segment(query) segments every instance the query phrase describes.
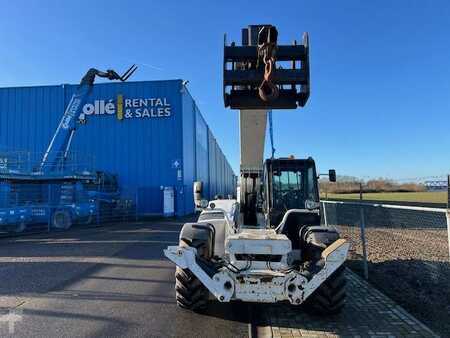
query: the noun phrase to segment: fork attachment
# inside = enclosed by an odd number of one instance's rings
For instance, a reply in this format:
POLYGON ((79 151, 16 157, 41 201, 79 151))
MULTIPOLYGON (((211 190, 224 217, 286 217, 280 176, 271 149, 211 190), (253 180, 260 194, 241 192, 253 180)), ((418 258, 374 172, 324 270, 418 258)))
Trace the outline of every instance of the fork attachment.
POLYGON ((224 49, 223 74, 223 90, 225 107, 229 107, 233 109, 294 109, 305 105, 309 97, 309 76, 309 42, 308 33, 303 33, 302 44, 297 45, 296 41, 291 45, 277 45, 278 33, 274 25, 252 25, 242 30, 242 45, 238 46, 235 42, 227 45, 225 36, 224 49))
POLYGON ((119 80, 123 82, 124 82, 136 71, 138 67, 134 64, 122 75, 119 75, 116 71, 109 69, 105 72, 94 68, 89 69, 87 73, 85 74, 80 83, 80 85, 86 85, 91 86, 94 84, 96 76, 97 77, 106 78, 110 80, 119 80))
POLYGON ((120 78, 121 81, 124 82, 137 70, 137 66, 135 64, 131 66, 120 78))

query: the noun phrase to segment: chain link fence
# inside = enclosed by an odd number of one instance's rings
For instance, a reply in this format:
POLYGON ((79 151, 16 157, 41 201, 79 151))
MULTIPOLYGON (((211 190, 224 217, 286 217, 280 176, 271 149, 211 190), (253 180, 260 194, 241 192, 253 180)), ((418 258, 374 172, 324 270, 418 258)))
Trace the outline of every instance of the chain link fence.
POLYGON ((93 172, 95 167, 95 157, 79 152, 69 151, 71 152, 56 152, 54 163, 43 162, 44 154, 40 152, 34 152, 15 150, 13 151, 0 149, 0 175, 29 174, 51 170, 53 174, 79 173, 86 172, 93 172))
POLYGON ((96 226, 108 223, 131 221, 136 220, 136 191, 118 185, 117 177, 111 174, 95 170, 95 159, 91 156, 77 152, 58 152, 52 162, 44 161, 44 154, 22 151, 0 150, 0 236, 7 236, 38 232, 67 230, 73 226, 96 226))
POLYGON ((373 284, 444 336, 450 336, 450 290, 449 286, 450 276, 450 213, 448 208, 430 208, 360 202, 322 201, 323 221, 327 225, 337 227, 343 237, 352 243, 347 263, 348 267, 359 273, 373 284))
POLYGON ((0 237, 40 232, 60 231, 75 227, 94 227, 104 224, 109 224, 118 222, 135 221, 137 217, 135 193, 125 188, 115 191, 108 191, 103 186, 101 192, 76 181, 70 181, 59 183, 28 182, 28 183, 7 182, 0 180, 0 237))

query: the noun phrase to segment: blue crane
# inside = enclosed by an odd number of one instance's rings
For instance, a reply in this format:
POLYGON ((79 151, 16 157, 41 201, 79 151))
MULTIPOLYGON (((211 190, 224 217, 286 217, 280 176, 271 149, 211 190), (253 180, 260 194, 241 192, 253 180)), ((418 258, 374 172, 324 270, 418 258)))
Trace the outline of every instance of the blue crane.
POLYGON ((96 77, 125 81, 136 71, 137 66, 133 65, 121 76, 112 70, 102 71, 92 68, 85 74, 67 106, 65 111, 46 151, 36 168, 29 170, 11 170, 7 172, 0 172, 0 230, 5 227, 8 231, 21 232, 27 228, 27 224, 47 224, 53 228, 66 229, 70 227, 73 222, 92 222, 95 214, 98 219, 103 212, 114 214, 119 196, 118 182, 115 175, 100 171, 79 173, 72 169, 66 168, 68 153, 78 124, 86 122, 83 112, 83 107, 92 89, 96 77))
POLYGON ((41 161, 39 168, 42 173, 50 173, 58 169, 63 168, 71 145, 72 140, 78 124, 84 124, 86 121, 82 109, 92 89, 96 76, 113 80, 119 80, 123 82, 127 80, 136 70, 137 66, 133 65, 121 76, 113 70, 107 70, 106 72, 100 71, 94 68, 89 69, 81 81, 76 91, 73 95, 62 117, 54 135, 41 161))

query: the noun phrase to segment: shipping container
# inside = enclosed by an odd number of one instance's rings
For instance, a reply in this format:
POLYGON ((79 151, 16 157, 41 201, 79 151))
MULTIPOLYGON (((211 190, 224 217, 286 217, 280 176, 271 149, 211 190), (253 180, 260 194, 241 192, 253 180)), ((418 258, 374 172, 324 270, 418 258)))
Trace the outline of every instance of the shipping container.
MULTIPOLYGON (((72 151, 88 155, 94 159, 94 167, 99 170, 117 174, 122 193, 125 197, 135 199, 138 215, 163 215, 164 188, 172 187, 175 194, 175 214, 179 216, 194 212, 193 195, 193 181, 203 181, 204 197, 210 199, 217 195, 235 195, 236 176, 190 94, 180 80, 103 83, 95 84, 87 102, 82 109, 88 123, 77 128, 71 148, 72 151)), ((78 85, 66 85, 0 88, 0 149, 17 150, 18 149, 36 154, 45 152, 68 103, 78 85)))

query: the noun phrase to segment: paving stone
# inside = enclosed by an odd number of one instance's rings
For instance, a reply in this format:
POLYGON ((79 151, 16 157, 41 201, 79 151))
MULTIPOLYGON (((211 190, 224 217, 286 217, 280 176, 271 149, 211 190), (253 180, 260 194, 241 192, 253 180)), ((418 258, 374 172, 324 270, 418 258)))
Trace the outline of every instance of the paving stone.
POLYGON ((341 337, 364 338, 368 337, 375 338, 420 337, 438 337, 431 330, 388 297, 383 294, 357 275, 347 269, 347 303, 342 313, 336 316, 325 318, 308 315, 298 308, 284 304, 274 304, 268 310, 270 322, 278 324, 272 330, 273 337, 287 338, 292 337, 343 338, 341 337))

